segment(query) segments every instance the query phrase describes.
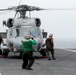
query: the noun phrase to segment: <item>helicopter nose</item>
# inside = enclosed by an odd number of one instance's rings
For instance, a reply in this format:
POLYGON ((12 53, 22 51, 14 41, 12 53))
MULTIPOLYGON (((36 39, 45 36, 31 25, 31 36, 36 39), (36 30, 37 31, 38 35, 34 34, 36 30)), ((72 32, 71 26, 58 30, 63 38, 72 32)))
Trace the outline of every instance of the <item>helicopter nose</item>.
POLYGON ((42 43, 42 39, 38 38, 35 38, 35 39, 38 44, 42 43))
POLYGON ((35 38, 35 39, 37 43, 38 44, 33 46, 33 47, 35 50, 36 51, 40 51, 42 42, 42 39, 40 38, 35 38))
POLYGON ((14 39, 13 42, 14 47, 20 49, 22 48, 22 44, 21 41, 25 39, 22 37, 18 37, 14 39))

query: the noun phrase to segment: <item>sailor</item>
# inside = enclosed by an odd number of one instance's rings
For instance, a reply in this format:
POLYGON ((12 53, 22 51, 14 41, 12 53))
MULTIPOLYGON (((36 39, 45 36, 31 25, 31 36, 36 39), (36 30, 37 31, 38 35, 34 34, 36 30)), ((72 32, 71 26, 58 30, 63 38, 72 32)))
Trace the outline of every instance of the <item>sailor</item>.
POLYGON ((0 57, 2 58, 6 58, 8 54, 9 50, 5 51, 7 50, 3 50, 2 52, 1 45, 2 44, 4 44, 2 36, 0 34, 0 57))
POLYGON ((0 58, 2 55, 1 44, 2 42, 3 44, 3 39, 1 35, 0 36, 0 58))
POLYGON ((46 51, 48 56, 48 60, 51 60, 51 56, 52 54, 52 59, 55 60, 56 60, 55 56, 54 55, 54 45, 53 38, 53 34, 50 34, 48 38, 47 38, 45 43, 46 45, 46 51))
POLYGON ((22 69, 32 70, 31 66, 32 66, 34 62, 33 51, 33 45, 36 45, 37 43, 34 39, 33 37, 32 39, 28 33, 25 37, 25 39, 26 40, 22 41, 23 52, 22 57, 23 60, 22 69))

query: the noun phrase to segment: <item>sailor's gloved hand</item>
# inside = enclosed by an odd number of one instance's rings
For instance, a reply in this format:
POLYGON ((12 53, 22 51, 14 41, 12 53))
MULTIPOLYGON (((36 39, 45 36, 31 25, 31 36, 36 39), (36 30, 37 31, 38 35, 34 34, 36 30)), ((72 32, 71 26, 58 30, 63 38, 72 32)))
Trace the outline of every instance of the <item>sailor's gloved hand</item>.
POLYGON ((33 39, 35 38, 31 37, 32 40, 35 40, 33 39))
POLYGON ((42 47, 45 47, 47 45, 43 44, 42 47))
POLYGON ((23 42, 22 39, 21 42, 23 42))

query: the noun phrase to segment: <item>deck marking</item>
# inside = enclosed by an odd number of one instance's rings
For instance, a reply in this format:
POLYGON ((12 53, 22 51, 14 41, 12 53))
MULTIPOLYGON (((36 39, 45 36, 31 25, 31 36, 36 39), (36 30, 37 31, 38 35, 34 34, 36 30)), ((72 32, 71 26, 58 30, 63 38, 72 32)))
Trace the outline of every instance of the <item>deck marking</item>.
POLYGON ((76 50, 71 50, 73 49, 69 50, 71 49, 61 49, 64 50, 74 52, 76 52, 76 50))
POLYGON ((1 75, 1 72, 0 74, 1 75))

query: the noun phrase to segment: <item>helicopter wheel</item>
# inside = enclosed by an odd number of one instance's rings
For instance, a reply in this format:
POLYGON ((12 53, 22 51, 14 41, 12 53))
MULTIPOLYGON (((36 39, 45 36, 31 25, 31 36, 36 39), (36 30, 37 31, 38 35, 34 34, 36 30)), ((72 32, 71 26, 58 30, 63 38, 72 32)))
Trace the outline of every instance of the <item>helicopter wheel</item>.
POLYGON ((24 52, 20 52, 20 57, 22 57, 22 53, 24 52))
POLYGON ((8 57, 9 51, 8 49, 4 49, 3 52, 3 56, 8 57))
POLYGON ((46 52, 45 49, 41 49, 40 52, 40 53, 42 56, 46 56, 46 52))

